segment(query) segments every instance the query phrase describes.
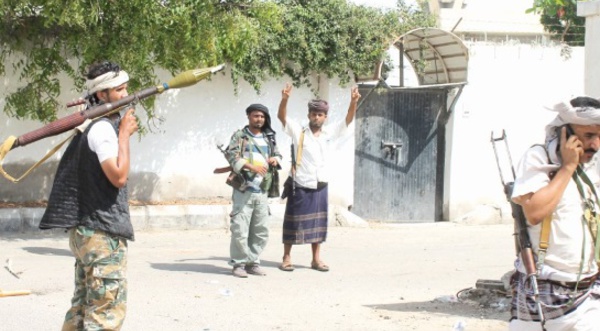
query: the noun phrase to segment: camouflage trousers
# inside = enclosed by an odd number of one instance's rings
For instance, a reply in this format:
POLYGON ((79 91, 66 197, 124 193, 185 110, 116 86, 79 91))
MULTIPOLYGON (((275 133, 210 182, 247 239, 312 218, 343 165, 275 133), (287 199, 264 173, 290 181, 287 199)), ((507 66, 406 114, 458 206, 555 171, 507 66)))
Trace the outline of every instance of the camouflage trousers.
POLYGON ((73 297, 71 301, 72 305, 66 315, 62 331, 81 330, 120 330, 124 320, 126 312, 127 286, 125 277, 127 260, 127 243, 126 239, 110 235, 102 231, 80 226, 69 230, 70 238, 70 248, 76 258, 75 267, 75 288, 73 297))

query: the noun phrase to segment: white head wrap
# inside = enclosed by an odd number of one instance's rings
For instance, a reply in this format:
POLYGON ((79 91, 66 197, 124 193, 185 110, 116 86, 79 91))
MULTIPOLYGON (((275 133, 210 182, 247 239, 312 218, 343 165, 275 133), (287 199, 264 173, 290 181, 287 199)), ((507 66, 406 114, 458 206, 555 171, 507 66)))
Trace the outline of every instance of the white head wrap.
POLYGON ((548 124, 545 129, 546 133, 546 143, 556 138, 556 128, 566 124, 587 125, 600 125, 600 108, 595 108, 590 106, 578 107, 573 107, 569 101, 556 104, 553 108, 546 108, 559 113, 558 114, 555 119, 548 124))
POLYGON ((129 75, 123 70, 118 72, 110 71, 86 82, 87 89, 89 96, 99 91, 117 87, 129 81, 129 75))

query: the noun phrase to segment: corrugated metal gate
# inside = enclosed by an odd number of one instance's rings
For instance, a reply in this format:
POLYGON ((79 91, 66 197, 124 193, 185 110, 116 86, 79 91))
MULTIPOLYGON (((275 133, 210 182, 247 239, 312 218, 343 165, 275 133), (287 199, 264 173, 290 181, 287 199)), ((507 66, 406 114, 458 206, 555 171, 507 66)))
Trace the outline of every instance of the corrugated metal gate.
MULTIPOLYGON (((356 116, 355 183, 353 212, 362 218, 390 222, 430 222, 443 220, 443 185, 445 145, 445 124, 447 120, 447 89, 401 89, 387 88, 381 93, 373 92, 364 101, 356 116)), ((371 87, 361 87, 361 93, 364 97, 370 92, 371 87)))

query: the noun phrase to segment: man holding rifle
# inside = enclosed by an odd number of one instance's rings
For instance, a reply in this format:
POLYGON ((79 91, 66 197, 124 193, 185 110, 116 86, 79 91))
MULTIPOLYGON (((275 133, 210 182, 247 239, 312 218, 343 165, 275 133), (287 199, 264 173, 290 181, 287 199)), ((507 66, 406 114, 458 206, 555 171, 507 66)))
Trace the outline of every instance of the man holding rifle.
MULTIPOLYGON (((280 167, 281 157, 276 144, 275 133, 271 127, 271 120, 268 108, 261 104, 251 104, 246 110, 248 125, 234 133, 227 148, 224 153, 234 173, 243 177, 244 184, 240 187, 234 188, 232 197, 233 203, 231 217, 230 263, 233 267, 232 272, 233 276, 241 278, 247 278, 249 274, 260 276, 267 275, 260 266, 259 256, 266 246, 268 239, 268 218, 269 214, 268 199, 272 184, 277 189, 279 184, 275 181, 277 171, 280 167)), ((277 190, 276 196, 280 195, 277 190)))
MULTIPOLYGON (((75 288, 71 307, 67 313, 62 330, 120 330, 125 318, 127 293, 126 279, 127 249, 127 240, 134 240, 134 235, 129 213, 127 183, 130 167, 130 137, 139 129, 131 107, 125 110, 122 117, 117 113, 93 121, 86 127, 80 127, 80 132, 73 138, 60 161, 49 198, 48 205, 40 224, 40 229, 61 228, 68 229, 70 247, 75 257, 75 288)), ((88 105, 92 106, 116 101, 127 96, 128 74, 116 64, 106 61, 91 66, 87 75, 88 105)))
POLYGON ((510 330, 600 330, 600 284, 598 280, 598 262, 600 258, 598 231, 600 224, 600 204, 597 193, 600 182, 595 156, 600 147, 600 101, 589 97, 577 97, 568 102, 556 104, 553 110, 559 114, 546 128, 546 145, 535 145, 527 151, 518 166, 512 198, 514 202, 522 206, 524 214, 528 222, 528 232, 536 259, 538 295, 534 295, 534 290, 528 278, 521 257, 516 262, 517 271, 511 282, 514 292, 511 314, 510 330))

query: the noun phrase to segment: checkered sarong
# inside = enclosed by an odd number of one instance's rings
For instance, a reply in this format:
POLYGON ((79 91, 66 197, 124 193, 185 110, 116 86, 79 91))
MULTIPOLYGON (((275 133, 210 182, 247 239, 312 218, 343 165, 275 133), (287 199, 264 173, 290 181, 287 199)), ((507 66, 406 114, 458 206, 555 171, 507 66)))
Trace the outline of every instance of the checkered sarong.
POLYGON ((304 188, 296 183, 295 193, 288 195, 287 200, 283 224, 282 241, 285 244, 293 244, 291 245, 304 244, 322 243, 326 241, 328 226, 328 190, 327 186, 315 189, 304 188))
MULTIPOLYGON (((557 318, 576 310, 578 306, 590 297, 600 299, 600 281, 596 280, 590 287, 575 291, 569 288, 541 279, 537 280, 539 294, 539 299, 542 307, 544 318, 548 320, 557 318)), ((530 282, 523 273, 516 272, 511 279, 511 284, 513 295, 511 303, 511 319, 517 319, 525 321, 540 321, 538 309, 530 282)))

